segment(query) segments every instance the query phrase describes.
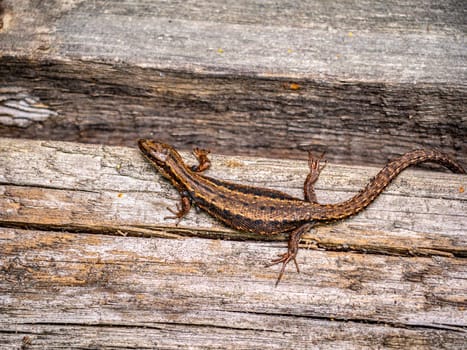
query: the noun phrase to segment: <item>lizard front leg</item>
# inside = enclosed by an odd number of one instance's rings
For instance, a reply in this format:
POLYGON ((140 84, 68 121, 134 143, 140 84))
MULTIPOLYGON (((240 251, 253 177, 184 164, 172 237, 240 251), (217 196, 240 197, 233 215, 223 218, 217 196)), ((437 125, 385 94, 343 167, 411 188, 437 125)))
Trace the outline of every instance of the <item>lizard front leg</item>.
MULTIPOLYGON (((166 208, 175 215, 166 217, 163 219, 177 219, 176 225, 178 225, 183 217, 187 215, 191 208, 191 199, 188 194, 184 191, 179 189, 181 197, 181 204, 176 204, 176 211, 170 208, 166 208)), ((202 172, 206 170, 211 166, 211 162, 208 157, 210 151, 206 149, 194 148, 192 153, 196 158, 199 164, 191 167, 192 171, 198 172, 202 172)), ((198 210, 197 206, 194 207, 198 210)))
POLYGON ((169 207, 167 207, 167 211, 168 210, 175 215, 171 216, 164 217, 164 219, 177 219, 176 223, 176 227, 178 225, 183 217, 187 215, 191 208, 191 200, 189 196, 185 193, 182 191, 180 192, 181 198, 180 204, 177 203, 176 208, 176 210, 174 210, 169 207))
POLYGON ((196 172, 202 172, 210 168, 211 164, 211 162, 208 157, 208 155, 210 152, 209 150, 197 148, 193 148, 193 154, 196 158, 198 160, 199 164, 195 166, 192 166, 191 169, 196 172))

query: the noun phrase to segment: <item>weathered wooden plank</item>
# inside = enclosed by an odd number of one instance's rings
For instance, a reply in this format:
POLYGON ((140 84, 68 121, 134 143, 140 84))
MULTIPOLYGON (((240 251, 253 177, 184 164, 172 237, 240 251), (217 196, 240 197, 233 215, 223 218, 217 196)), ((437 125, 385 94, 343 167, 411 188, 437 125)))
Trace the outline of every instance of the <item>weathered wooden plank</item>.
POLYGON ((342 2, 330 5, 326 0, 311 3, 283 2, 243 2, 233 5, 210 1, 175 3, 169 2, 135 2, 77 1, 37 3, 24 1, 4 1, 3 27, 0 31, 0 135, 130 145, 137 136, 153 134, 179 146, 199 143, 225 153, 265 155, 296 158, 304 157, 300 150, 311 146, 318 151, 328 150, 329 160, 347 163, 379 164, 396 155, 415 147, 434 147, 457 152, 457 157, 467 162, 467 137, 465 67, 466 49, 462 39, 464 34, 463 1, 422 1, 342 2))
MULTIPOLYGON (((466 340, 467 319, 465 309, 467 287, 465 218, 466 212, 465 176, 429 171, 405 171, 367 211, 347 221, 318 227, 306 237, 298 258, 301 274, 289 269, 282 283, 275 289, 274 283, 279 267, 265 268, 263 264, 284 250, 284 242, 259 241, 267 238, 234 232, 201 213, 192 212, 178 227, 162 218, 167 214, 165 207, 176 203, 176 192, 143 159, 135 149, 61 142, 0 139, 0 325, 0 343, 19 347, 24 339, 30 348, 56 347, 69 348, 173 348, 189 344, 194 348, 310 348, 360 348, 384 346, 390 348, 462 348, 466 340)), ((209 175, 234 181, 272 187, 299 195, 307 169, 306 162, 222 156, 212 155, 213 165, 209 175)), ((377 169, 328 164, 317 185, 321 201, 334 201, 354 194, 377 169)))
POLYGON ((305 250, 301 255, 303 274, 288 274, 286 281, 274 288, 275 269, 265 269, 256 262, 267 259, 270 251, 281 252, 282 247, 271 243, 226 241, 191 238, 179 240, 30 231, 0 228, 1 257, 0 299, 2 304, 0 340, 5 344, 18 345, 25 336, 31 340, 31 348, 51 347, 146 348, 188 346, 192 348, 292 348, 303 349, 311 347, 348 349, 380 346, 391 348, 433 348, 460 349, 465 345, 467 272, 464 259, 442 258, 410 258, 305 250))
POLYGON ((465 8, 463 1, 438 2, 425 0, 406 2, 401 1, 343 2, 333 4, 323 1, 300 3, 290 0, 279 3, 272 1, 243 1, 233 4, 216 1, 197 1, 177 2, 128 0, 115 3, 99 0, 88 2, 73 0, 66 3, 59 1, 43 4, 24 0, 20 1, 2 1, 5 8, 1 47, 5 54, 15 56, 37 53, 44 57, 72 57, 103 60, 116 60, 163 69, 182 68, 218 74, 254 73, 270 77, 284 74, 288 76, 326 78, 331 76, 350 81, 383 81, 397 83, 431 82, 443 83, 450 82, 464 85, 464 56, 466 51, 460 36, 464 35, 465 20, 460 14, 465 8), (29 14, 29 21, 17 21, 24 14, 29 14))
MULTIPOLYGON (((124 148, 44 141, 26 141, 11 139, 0 139, 0 152, 3 156, 0 171, 1 197, 1 222, 5 225, 13 225, 102 232, 124 232, 128 234, 145 235, 162 234, 165 229, 181 234, 196 234, 218 237, 265 239, 253 235, 232 231, 207 215, 193 211, 176 228, 173 222, 164 219, 168 214, 167 207, 174 207, 178 200, 178 195, 168 182, 162 179, 150 165, 145 162, 137 150, 124 148)), ((413 171, 408 170, 397 179, 377 201, 364 212, 346 221, 317 227, 309 236, 308 242, 332 249, 354 249, 358 251, 383 251, 398 254, 443 254, 466 255, 465 223, 467 219, 465 184, 465 176, 437 172, 413 171)), ((306 162, 282 161, 266 159, 213 156, 213 166, 208 175, 233 181, 275 188, 301 197, 302 184, 308 170, 306 162)), ((317 185, 318 197, 322 203, 334 202, 348 198, 364 186, 377 169, 328 165, 317 185)))

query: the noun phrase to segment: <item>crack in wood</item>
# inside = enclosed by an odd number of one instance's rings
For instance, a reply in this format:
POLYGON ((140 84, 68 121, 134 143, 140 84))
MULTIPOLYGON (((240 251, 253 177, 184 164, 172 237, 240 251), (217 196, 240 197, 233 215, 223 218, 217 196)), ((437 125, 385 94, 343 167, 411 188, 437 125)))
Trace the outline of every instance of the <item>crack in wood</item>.
MULTIPOLYGON (((236 241, 287 241, 287 235, 267 236, 256 235, 251 233, 228 230, 224 231, 188 228, 182 228, 162 226, 148 227, 148 225, 104 226, 98 226, 66 224, 45 224, 29 222, 2 221, 0 218, 0 227, 55 232, 84 233, 108 235, 110 236, 139 237, 145 238, 158 237, 172 239, 182 239, 185 237, 195 237, 214 240, 219 239, 226 239, 236 241)), ((321 242, 312 238, 303 238, 299 246, 303 249, 363 254, 410 257, 432 257, 439 256, 444 257, 467 258, 467 249, 449 250, 450 249, 416 248, 409 249, 393 247, 381 247, 365 245, 360 246, 343 244, 331 241, 321 242)))
POLYGON ((284 316, 298 318, 328 321, 342 323, 349 323, 349 322, 361 324, 383 325, 396 328, 415 329, 431 329, 447 331, 451 331, 463 333, 467 333, 467 325, 428 324, 418 323, 410 323, 394 322, 386 320, 357 318, 342 318, 333 316, 311 315, 307 315, 287 313, 262 312, 242 311, 230 311, 229 312, 242 314, 243 313, 268 316, 284 316))

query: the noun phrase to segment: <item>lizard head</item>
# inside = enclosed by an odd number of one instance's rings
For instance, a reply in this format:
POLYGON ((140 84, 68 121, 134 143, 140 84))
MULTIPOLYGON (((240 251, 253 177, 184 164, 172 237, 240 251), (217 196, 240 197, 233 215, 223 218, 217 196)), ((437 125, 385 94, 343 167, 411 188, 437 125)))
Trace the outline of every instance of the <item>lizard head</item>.
POLYGON ((138 139, 138 145, 141 151, 146 158, 153 163, 159 167, 164 167, 170 157, 174 152, 176 153, 175 149, 171 146, 167 144, 146 139, 138 139))
POLYGON ((177 179, 181 168, 186 168, 182 159, 178 152, 170 145, 164 143, 146 139, 139 139, 138 144, 139 148, 143 154, 149 161, 152 164, 157 168, 162 175, 173 182, 177 179))

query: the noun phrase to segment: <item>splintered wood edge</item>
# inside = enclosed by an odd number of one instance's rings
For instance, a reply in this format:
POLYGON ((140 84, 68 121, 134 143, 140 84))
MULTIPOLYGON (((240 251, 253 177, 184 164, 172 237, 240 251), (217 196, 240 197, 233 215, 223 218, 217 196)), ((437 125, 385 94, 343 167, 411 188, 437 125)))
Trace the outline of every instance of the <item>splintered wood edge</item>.
MULTIPOLYGON (((120 147, 100 146, 61 142, 0 139, 0 149, 3 165, 0 169, 0 178, 3 200, 0 220, 3 226, 25 227, 48 230, 59 230, 135 236, 156 236, 170 238, 189 236, 243 240, 287 240, 287 234, 269 237, 235 231, 226 227, 207 215, 193 210, 176 226, 173 221, 163 219, 169 214, 166 207, 174 207, 179 194, 143 158, 137 150, 120 147)), ((464 224, 467 220, 467 194, 461 191, 465 186, 466 176, 430 171, 407 170, 366 210, 360 214, 343 221, 319 224, 303 238, 302 246, 307 248, 399 255, 467 256, 464 224)), ((259 186, 272 187, 302 197, 302 184, 308 170, 306 162, 212 155, 212 170, 207 171, 208 175, 232 181, 259 186)), ((364 186, 368 179, 377 172, 377 168, 329 165, 323 172, 316 186, 319 201, 335 202, 349 197, 364 186)), ((194 159, 183 151, 182 156, 190 163, 194 159)))

